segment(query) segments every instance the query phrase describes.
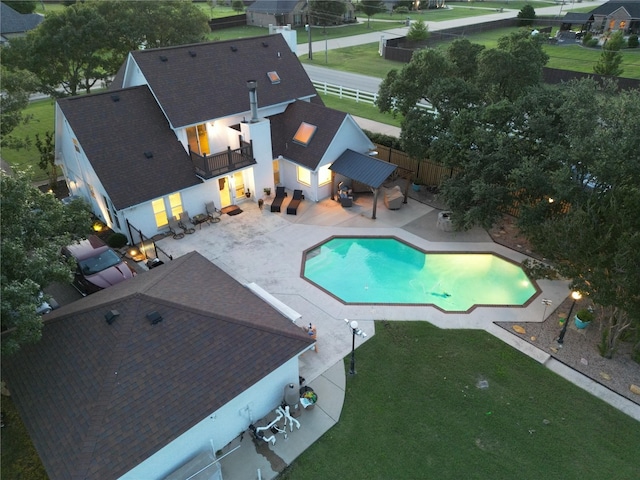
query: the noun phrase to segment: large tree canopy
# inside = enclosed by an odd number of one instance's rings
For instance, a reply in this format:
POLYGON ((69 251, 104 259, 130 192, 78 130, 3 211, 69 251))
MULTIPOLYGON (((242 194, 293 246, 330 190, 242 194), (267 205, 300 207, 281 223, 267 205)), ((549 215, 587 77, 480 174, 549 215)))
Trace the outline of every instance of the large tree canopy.
POLYGON ((312 19, 324 26, 336 23, 341 23, 342 19, 347 7, 345 0, 312 0, 310 3, 310 9, 309 13, 312 19))
POLYGON ((60 255, 61 247, 89 233, 91 224, 88 208, 80 199, 65 206, 51 194, 43 193, 32 185, 28 176, 17 171, 13 177, 1 173, 1 193, 0 214, 1 232, 1 315, 2 330, 14 330, 2 344, 3 352, 15 352, 22 344, 35 342, 40 339, 42 320, 35 308, 43 301, 38 297, 43 288, 55 281, 71 282, 74 265, 63 263, 60 255))
POLYGON ((3 53, 3 63, 14 69, 18 68, 31 71, 39 78, 42 85, 40 90, 54 96, 77 95, 81 89, 88 93, 96 84, 100 85, 115 74, 129 51, 141 48, 151 48, 198 42, 204 40, 209 29, 206 14, 190 2, 184 1, 142 2, 114 1, 104 2, 89 1, 76 3, 61 11, 49 14, 38 28, 28 33, 26 37, 15 39, 3 53))
POLYGON ((24 139, 21 139, 11 136, 11 132, 18 126, 28 122, 29 118, 22 113, 29 103, 29 96, 37 90, 38 80, 33 74, 27 71, 11 71, 2 66, 1 71, 3 93, 0 97, 0 146, 3 148, 12 148, 16 149, 25 147, 27 143, 24 139))

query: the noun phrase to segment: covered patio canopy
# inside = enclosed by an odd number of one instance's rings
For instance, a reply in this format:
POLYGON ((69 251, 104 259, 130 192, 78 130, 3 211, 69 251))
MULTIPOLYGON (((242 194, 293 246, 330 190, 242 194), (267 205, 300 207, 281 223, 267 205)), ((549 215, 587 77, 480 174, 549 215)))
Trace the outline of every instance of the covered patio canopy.
POLYGON ((378 189, 391 174, 398 168, 397 165, 347 149, 333 163, 329 168, 332 170, 332 180, 331 199, 334 199, 335 185, 335 174, 339 174, 370 187, 374 194, 372 218, 376 219, 376 213, 378 189))

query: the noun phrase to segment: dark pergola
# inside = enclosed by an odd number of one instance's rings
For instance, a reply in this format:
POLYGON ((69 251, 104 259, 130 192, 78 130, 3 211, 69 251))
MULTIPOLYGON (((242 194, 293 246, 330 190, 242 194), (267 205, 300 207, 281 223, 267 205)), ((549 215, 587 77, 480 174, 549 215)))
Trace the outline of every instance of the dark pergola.
MULTIPOLYGON (((379 188, 390 175, 399 168, 397 165, 348 149, 329 167, 332 172, 331 198, 333 201, 336 190, 335 179, 335 175, 339 174, 370 187, 374 194, 372 219, 376 218, 377 199, 379 188)), ((404 203, 407 203, 408 183, 404 193, 404 203)))

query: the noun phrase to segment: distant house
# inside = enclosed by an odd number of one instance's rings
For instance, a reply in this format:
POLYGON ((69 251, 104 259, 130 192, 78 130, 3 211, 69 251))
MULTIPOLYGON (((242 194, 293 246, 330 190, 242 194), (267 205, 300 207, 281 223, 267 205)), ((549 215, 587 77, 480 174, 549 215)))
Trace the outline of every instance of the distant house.
MULTIPOLYGON (((246 9, 247 17, 247 24, 258 26, 279 25, 277 26, 289 25, 296 27, 309 24, 319 24, 318 18, 311 13, 311 23, 309 19, 309 0, 256 0, 246 9)), ((334 19, 329 24, 337 24, 345 22, 351 22, 355 20, 355 7, 351 1, 346 1, 346 10, 342 17, 334 19)))
POLYGON ((0 3, 0 44, 5 44, 9 42, 11 38, 23 36, 29 31, 37 27, 45 18, 39 14, 21 14, 9 6, 4 3, 0 3))
POLYGON ((114 230, 129 235, 128 223, 150 238, 167 230, 168 218, 186 210, 192 215, 205 212, 205 203, 213 200, 218 208, 260 199, 264 189, 280 185, 290 190, 301 189, 307 201, 317 201, 332 195, 336 178, 328 167, 347 149, 366 157, 373 145, 351 116, 325 107, 295 53, 297 32, 287 27, 272 28, 275 34, 260 37, 131 52, 108 92, 57 100, 56 112, 56 161, 61 167, 71 194, 86 198, 95 214, 114 230))
POLYGON ((622 31, 626 34, 636 34, 640 33, 640 0, 610 0, 610 1, 597 7, 590 12, 593 18, 592 26, 592 30, 599 33, 622 31))
POLYGON ((282 402, 284 386, 299 379, 298 356, 314 345, 309 335, 256 295, 197 253, 193 252, 120 284, 61 308, 46 316, 40 343, 25 347, 16 355, 2 360, 3 377, 50 479, 151 479, 164 478, 202 454, 214 459, 213 452, 222 448, 282 402))

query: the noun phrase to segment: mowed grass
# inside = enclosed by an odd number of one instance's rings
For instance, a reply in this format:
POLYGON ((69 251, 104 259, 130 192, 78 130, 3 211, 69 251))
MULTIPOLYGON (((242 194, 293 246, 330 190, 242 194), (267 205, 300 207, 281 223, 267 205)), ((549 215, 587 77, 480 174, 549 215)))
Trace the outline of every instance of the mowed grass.
POLYGON ((17 138, 29 138, 31 142, 30 148, 16 150, 5 148, 2 151, 2 158, 8 162, 12 167, 23 170, 31 168, 33 175, 33 180, 38 181, 47 179, 47 174, 37 166, 40 159, 40 155, 35 145, 36 133, 44 140, 44 136, 47 131, 54 132, 54 118, 55 114, 54 101, 50 99, 46 99, 32 102, 22 113, 26 116, 31 117, 29 123, 19 126, 12 131, 11 135, 17 138))
POLYGON ((320 93, 320 96, 327 107, 348 113, 352 115, 372 120, 400 128, 401 124, 401 116, 394 117, 388 113, 382 113, 373 105, 345 98, 340 98, 334 95, 327 95, 320 93))
MULTIPOLYGON (((440 330, 423 322, 391 322, 377 321, 376 335, 355 351, 357 376, 347 377, 345 403, 338 423, 298 458, 280 478, 287 480, 301 480, 325 478, 374 479, 532 479, 550 479, 577 480, 607 478, 638 479, 638 447, 640 440, 640 424, 485 332, 473 331, 440 330), (481 380, 488 382, 488 388, 482 390, 475 385, 481 380)), ((349 356, 344 365, 348 371, 349 356)))

